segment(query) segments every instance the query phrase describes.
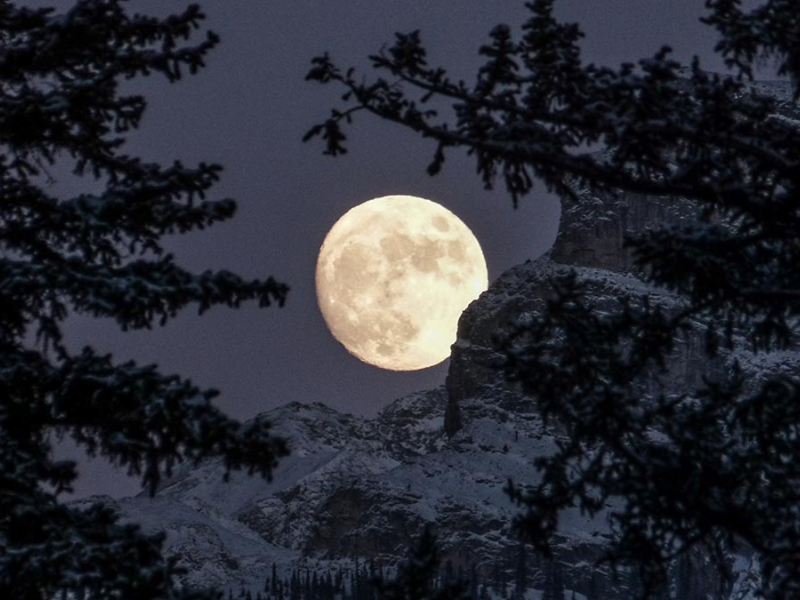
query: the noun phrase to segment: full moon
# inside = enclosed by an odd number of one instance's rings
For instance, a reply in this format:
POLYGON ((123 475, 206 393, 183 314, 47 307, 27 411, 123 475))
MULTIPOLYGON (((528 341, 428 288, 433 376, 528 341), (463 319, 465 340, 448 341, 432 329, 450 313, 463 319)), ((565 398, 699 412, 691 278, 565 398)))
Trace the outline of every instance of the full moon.
POLYGON ((466 225, 451 212, 435 202, 412 196, 394 195, 373 199, 351 209, 334 224, 322 244, 316 267, 316 287, 318 303, 325 321, 334 337, 352 354, 364 362, 386 369, 400 371, 418 370, 435 365, 449 356, 451 344, 455 342, 458 319, 468 304, 487 288, 488 278, 485 260, 478 241, 466 225))

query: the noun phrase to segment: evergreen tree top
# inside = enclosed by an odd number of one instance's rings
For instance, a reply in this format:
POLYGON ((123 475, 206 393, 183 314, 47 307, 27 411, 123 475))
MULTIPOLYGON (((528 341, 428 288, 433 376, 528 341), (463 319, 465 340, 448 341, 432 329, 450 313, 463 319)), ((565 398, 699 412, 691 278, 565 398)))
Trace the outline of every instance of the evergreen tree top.
POLYGON ((212 598, 214 594, 175 587, 175 565, 161 556, 161 537, 143 535, 135 525, 119 525, 113 512, 99 505, 83 510, 58 501, 76 477, 75 463, 52 460, 52 435, 69 436, 91 455, 99 454, 138 477, 151 494, 177 462, 219 456, 229 470, 242 469, 268 477, 287 447, 262 420, 244 426, 213 407, 216 390, 203 390, 177 375, 162 375, 155 365, 121 364, 89 347, 73 352, 63 343, 61 325, 70 313, 112 319, 124 330, 161 325, 192 304, 201 312, 215 305, 239 306, 244 301, 283 305, 288 288, 273 279, 247 280, 227 271, 193 273, 179 266, 163 247, 164 236, 188 233, 233 217, 235 201, 208 197, 222 170, 218 164, 160 165, 126 153, 125 138, 140 125, 147 102, 140 94, 120 94, 120 81, 159 74, 172 83, 198 71, 219 40, 211 31, 194 43, 205 16, 195 4, 165 19, 131 14, 121 0, 80 0, 62 13, 52 8, 32 9, 4 0, 0 2, 0 596, 25 600, 55 597, 57 593, 131 599, 212 598), (93 180, 103 190, 62 198, 47 185, 50 166, 93 180))

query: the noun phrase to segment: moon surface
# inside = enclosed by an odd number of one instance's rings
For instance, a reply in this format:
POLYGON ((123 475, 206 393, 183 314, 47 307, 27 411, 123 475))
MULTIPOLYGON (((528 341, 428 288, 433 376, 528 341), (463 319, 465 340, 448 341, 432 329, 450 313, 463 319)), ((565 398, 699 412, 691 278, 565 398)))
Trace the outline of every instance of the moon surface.
POLYGON ((435 202, 412 196, 394 195, 373 199, 351 209, 335 223, 322 244, 316 267, 316 287, 318 303, 325 321, 334 337, 351 353, 364 362, 386 369, 400 371, 419 370, 436 364, 449 357, 451 344, 455 342, 458 319, 468 304, 487 288, 488 278, 485 260, 478 241, 466 225, 451 212, 435 202))

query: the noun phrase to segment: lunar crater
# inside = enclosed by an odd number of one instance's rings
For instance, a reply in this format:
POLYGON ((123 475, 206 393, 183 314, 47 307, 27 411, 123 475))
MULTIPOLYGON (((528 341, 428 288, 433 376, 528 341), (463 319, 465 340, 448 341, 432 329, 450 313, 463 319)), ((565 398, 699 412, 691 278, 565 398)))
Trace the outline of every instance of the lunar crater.
POLYGON ((366 202, 347 212, 331 229, 322 245, 317 263, 316 282, 318 302, 325 321, 335 338, 359 359, 385 369, 413 370, 431 366, 447 358, 456 336, 457 321, 461 313, 488 285, 486 266, 480 246, 472 233, 453 213, 433 202, 409 196, 388 196, 366 202))

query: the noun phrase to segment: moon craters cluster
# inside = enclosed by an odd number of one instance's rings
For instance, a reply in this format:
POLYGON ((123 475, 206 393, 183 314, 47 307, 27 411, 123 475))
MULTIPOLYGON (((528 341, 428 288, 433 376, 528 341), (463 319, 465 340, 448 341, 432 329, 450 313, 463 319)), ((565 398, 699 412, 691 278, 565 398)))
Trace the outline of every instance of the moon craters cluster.
POLYGON ((334 337, 359 359, 382 368, 397 370, 413 370, 428 367, 445 359, 455 338, 460 312, 487 287, 486 265, 479 244, 470 231, 457 217, 438 204, 410 196, 388 196, 366 202, 349 211, 334 225, 323 243, 317 263, 316 280, 318 301, 324 318, 334 337))

